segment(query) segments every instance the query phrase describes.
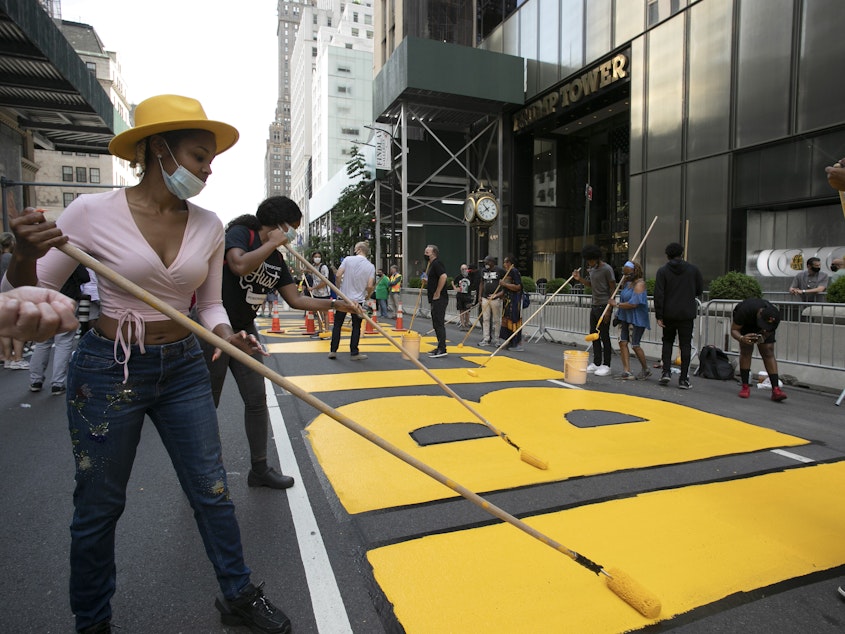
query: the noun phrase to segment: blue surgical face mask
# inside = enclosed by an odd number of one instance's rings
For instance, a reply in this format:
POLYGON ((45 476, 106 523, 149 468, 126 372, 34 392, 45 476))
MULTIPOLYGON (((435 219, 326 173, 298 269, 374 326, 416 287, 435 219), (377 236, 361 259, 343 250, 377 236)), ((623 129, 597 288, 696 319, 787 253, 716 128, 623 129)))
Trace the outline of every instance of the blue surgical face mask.
POLYGON ((290 225, 288 229, 285 234, 289 242, 292 246, 297 236, 297 229, 291 226, 290 225))
POLYGON ((178 166, 173 174, 168 174, 162 165, 160 155, 158 158, 162 172, 162 177, 167 188, 173 195, 182 200, 186 200, 199 194, 205 188, 205 183, 177 162, 168 145, 166 144, 169 153, 178 166))

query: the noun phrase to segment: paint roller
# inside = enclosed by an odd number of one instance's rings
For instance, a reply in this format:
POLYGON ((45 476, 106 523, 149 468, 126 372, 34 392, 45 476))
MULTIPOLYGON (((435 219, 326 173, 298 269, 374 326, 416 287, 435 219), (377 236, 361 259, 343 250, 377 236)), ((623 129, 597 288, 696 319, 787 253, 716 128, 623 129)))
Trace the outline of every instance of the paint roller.
POLYGON ((363 311, 357 303, 353 302, 335 285, 325 277, 306 259, 286 243, 285 248, 310 271, 315 274, 331 288, 336 292, 339 297, 348 303, 358 306, 359 315, 373 326, 380 334, 399 350, 414 364, 423 371, 449 395, 454 398, 469 411, 484 425, 518 452, 521 460, 536 468, 544 470, 548 468, 548 462, 525 450, 511 440, 508 435, 494 426, 472 406, 447 385, 428 368, 419 361, 416 354, 410 352, 397 340, 384 330, 382 326, 363 311))
MULTIPOLYGON (((585 336, 585 340, 591 342, 595 341, 599 339, 599 330, 611 304, 607 303, 596 325, 596 331, 585 336)), ((629 258, 631 261, 635 261, 646 241, 659 216, 655 216, 634 254, 629 258)), ((609 299, 613 299, 618 292, 624 282, 624 277, 623 275, 615 288, 609 299)))
MULTIPOLYGON (((491 359, 499 352, 526 326, 551 302, 551 300, 569 284, 574 277, 574 271, 573 274, 538 308, 538 310, 522 323, 519 328, 512 333, 481 365, 477 369, 468 369, 467 372, 470 376, 478 377, 477 370, 484 368, 491 359)), ((576 271, 580 270, 580 266, 577 270, 576 271)))
POLYGON ((295 384, 289 381, 248 354, 204 327, 74 246, 67 243, 56 248, 147 304, 285 390, 392 455, 446 486, 491 515, 508 523, 569 557, 577 563, 594 572, 605 576, 607 587, 620 598, 645 617, 651 619, 658 618, 662 607, 660 599, 626 573, 618 569, 604 567, 561 544, 421 461, 329 406, 295 384))

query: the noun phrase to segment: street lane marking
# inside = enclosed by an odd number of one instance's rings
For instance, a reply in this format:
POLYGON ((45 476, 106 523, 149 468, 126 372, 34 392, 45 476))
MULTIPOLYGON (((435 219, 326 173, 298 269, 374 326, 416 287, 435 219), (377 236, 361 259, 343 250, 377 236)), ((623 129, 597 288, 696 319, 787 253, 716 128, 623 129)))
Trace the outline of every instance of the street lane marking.
MULTIPOLYGON (((808 444, 807 440, 666 401, 629 395, 581 390, 562 390, 556 387, 522 387, 496 390, 470 404, 492 425, 508 435, 522 449, 548 462, 550 468, 541 471, 521 461, 517 451, 497 436, 436 443, 420 446, 411 435, 416 430, 433 425, 454 423, 482 423, 450 396, 394 396, 359 401, 339 407, 340 411, 383 438, 474 491, 497 491, 591 475, 671 464, 677 464, 710 458, 808 444), (637 418, 638 422, 583 426, 592 411, 597 422, 605 421, 609 412, 637 418), (565 414, 578 410, 582 427, 569 423, 565 414)), ((457 497, 453 491, 394 457, 322 414, 307 426, 308 438, 322 467, 344 507, 350 514, 457 497)), ((394 378, 394 387, 401 372, 381 373, 394 378)))
POLYGON ((288 434, 284 419, 275 392, 275 385, 265 378, 265 391, 275 443, 284 472, 296 478, 296 484, 286 492, 308 585, 318 632, 353 633, 321 535, 288 434))
MULTIPOLYGON (((845 462, 804 467, 748 478, 649 493, 522 519, 534 528, 604 566, 620 568, 661 599, 663 620, 735 595, 845 564, 845 542, 842 538, 841 492, 845 487, 845 462)), ((507 523, 498 523, 484 527, 433 535, 371 550, 368 554, 375 576, 406 632, 449 632, 455 634, 482 632, 620 632, 638 630, 652 623, 607 589, 601 578, 507 523)))
POLYGON ((803 463, 812 463, 816 460, 809 458, 805 457, 798 454, 781 449, 775 449, 771 452, 803 463))

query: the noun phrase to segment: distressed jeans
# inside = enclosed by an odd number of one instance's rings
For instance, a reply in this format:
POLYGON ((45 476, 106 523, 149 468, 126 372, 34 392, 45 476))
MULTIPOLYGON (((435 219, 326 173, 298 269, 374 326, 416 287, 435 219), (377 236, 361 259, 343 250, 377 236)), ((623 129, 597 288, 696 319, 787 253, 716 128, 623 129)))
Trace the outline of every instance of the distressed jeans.
POLYGON ((231 600, 249 583, 250 571, 244 563, 239 528, 228 488, 209 377, 200 346, 193 335, 178 342, 162 345, 146 345, 143 355, 137 345, 132 345, 128 382, 124 383, 123 366, 115 361, 114 342, 99 335, 93 328, 82 337, 70 363, 67 398, 69 428, 76 467, 75 509, 71 526, 70 579, 70 600, 78 631, 111 617, 110 599, 115 592, 115 528, 125 506, 127 485, 146 415, 152 420, 169 455, 182 488, 192 508, 208 556, 214 568, 223 595, 231 600))

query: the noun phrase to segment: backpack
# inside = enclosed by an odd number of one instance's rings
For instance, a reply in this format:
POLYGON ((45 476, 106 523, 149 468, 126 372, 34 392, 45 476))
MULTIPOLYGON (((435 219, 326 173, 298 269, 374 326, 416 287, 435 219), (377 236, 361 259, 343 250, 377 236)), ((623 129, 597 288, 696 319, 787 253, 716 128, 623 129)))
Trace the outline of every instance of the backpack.
POLYGON ((521 305, 522 303, 522 308, 528 308, 530 305, 530 297, 528 293, 524 292, 522 292, 522 298, 521 305))
POLYGON ((699 366, 696 372, 696 376, 711 379, 726 380, 734 378, 735 369, 727 354, 722 350, 712 345, 706 345, 699 353, 699 366))

